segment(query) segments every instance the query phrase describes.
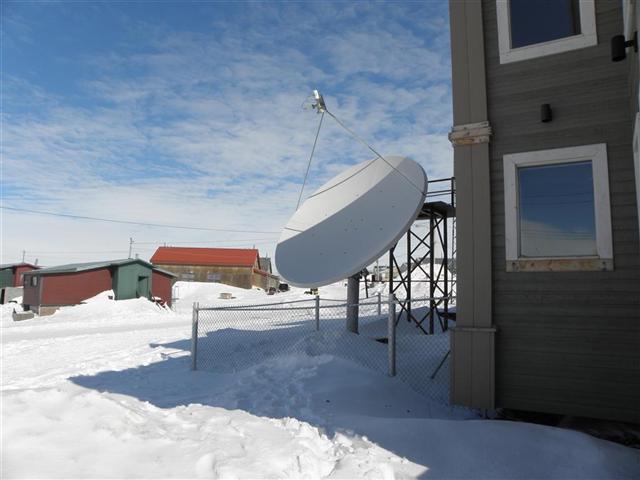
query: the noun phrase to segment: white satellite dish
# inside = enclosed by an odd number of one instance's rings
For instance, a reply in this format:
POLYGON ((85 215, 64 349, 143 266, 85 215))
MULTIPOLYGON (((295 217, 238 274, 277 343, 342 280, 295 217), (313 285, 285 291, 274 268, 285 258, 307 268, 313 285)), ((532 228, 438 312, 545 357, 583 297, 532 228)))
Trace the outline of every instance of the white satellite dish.
POLYGON ((390 156, 360 163, 335 177, 312 194, 295 213, 283 230, 275 252, 275 260, 278 272, 288 283, 301 287, 319 287, 347 278, 359 272, 378 258, 394 245, 408 230, 422 209, 427 189, 427 177, 422 167, 414 161, 406 157, 390 156))

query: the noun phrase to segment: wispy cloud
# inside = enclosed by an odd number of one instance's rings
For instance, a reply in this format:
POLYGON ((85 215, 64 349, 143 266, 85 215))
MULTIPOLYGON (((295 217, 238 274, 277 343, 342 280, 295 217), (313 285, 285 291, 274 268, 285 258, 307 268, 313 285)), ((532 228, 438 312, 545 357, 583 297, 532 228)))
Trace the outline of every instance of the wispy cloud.
MULTIPOLYGON (((3 73, 2 146, 4 202, 11 206, 166 223, 280 230, 294 208, 319 117, 300 106, 313 88, 321 88, 331 110, 383 153, 408 155, 421 162, 432 179, 452 174, 452 152, 445 135, 451 123, 446 6, 435 2, 402 5, 359 2, 355 4, 247 4, 242 8, 223 9, 221 4, 180 6, 174 19, 170 14, 149 20, 137 10, 113 7, 85 9, 82 5, 56 10, 61 29, 82 17, 100 16, 119 35, 105 42, 79 36, 76 42, 99 43, 93 48, 69 48, 60 53, 60 65, 69 65, 69 72, 54 72, 69 83, 50 84, 46 65, 13 63, 3 73)), ((130 235, 139 240, 226 240, 240 244, 242 236, 219 236, 85 223, 3 212, 3 258, 11 261, 22 251, 108 249, 104 246, 126 244, 130 235)), ((328 119, 324 125, 310 177, 309 192, 345 167, 371 157, 369 152, 328 119)), ((16 30, 29 39, 3 45, 14 57, 45 46, 46 38, 38 35, 38 8, 21 12, 16 30)), ((80 259, 72 255, 40 259, 48 263, 80 259)), ((272 254, 276 237, 261 247, 272 254)), ((13 26, 7 23, 5 35, 11 35, 13 26)))

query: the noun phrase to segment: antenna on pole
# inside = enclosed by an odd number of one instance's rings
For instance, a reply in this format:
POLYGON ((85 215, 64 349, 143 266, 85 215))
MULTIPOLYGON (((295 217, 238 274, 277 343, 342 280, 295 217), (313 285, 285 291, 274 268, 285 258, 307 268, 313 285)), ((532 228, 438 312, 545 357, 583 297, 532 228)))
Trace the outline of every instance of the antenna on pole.
POLYGON ((24 249, 22 252, 22 261, 24 264, 25 258, 26 251, 24 249))
POLYGON ((323 97, 318 90, 313 90, 313 94, 315 102, 315 103, 312 104, 312 108, 317 110, 317 113, 322 113, 326 112, 326 106, 323 97))
POLYGON ((129 246, 129 251, 128 258, 132 258, 132 247, 134 242, 132 237, 130 237, 129 246))
MULTIPOLYGON (((322 114, 319 122, 318 127, 311 152, 307 166, 301 189, 299 195, 296 207, 296 211, 299 207, 302 199, 302 196, 309 172, 311 164, 316 147, 319 135, 322 125, 325 113, 327 113, 326 106, 324 100, 322 96, 318 90, 313 90, 313 95, 314 99, 312 104, 311 102, 311 108, 317 110, 317 112, 322 114)), ((307 101, 309 98, 307 96, 307 101)), ((309 107, 304 107, 307 109, 309 107)))

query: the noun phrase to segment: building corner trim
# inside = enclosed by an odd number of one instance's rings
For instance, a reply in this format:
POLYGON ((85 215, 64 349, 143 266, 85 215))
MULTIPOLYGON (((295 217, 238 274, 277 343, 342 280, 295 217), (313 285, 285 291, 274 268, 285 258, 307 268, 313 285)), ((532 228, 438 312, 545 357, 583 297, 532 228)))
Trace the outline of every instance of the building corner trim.
POLYGON ((451 347, 450 365, 451 385, 451 404, 491 410, 495 407, 495 347, 496 333, 493 325, 492 304, 491 192, 490 155, 489 149, 492 132, 488 113, 485 62, 485 47, 483 17, 483 2, 449 0, 451 43, 453 126, 448 136, 454 148, 454 169, 456 181, 457 249, 458 267, 457 324, 450 337, 451 347))

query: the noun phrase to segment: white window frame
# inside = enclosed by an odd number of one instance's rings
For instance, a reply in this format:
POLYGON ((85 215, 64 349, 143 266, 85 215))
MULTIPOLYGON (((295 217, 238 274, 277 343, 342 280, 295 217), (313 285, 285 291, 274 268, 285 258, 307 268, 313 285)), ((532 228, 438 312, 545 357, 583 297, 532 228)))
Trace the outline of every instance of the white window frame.
POLYGON ((541 57, 597 45, 597 38, 595 8, 594 0, 579 0, 581 34, 517 48, 511 48, 511 30, 509 8, 509 0, 496 0, 498 36, 500 60, 501 64, 514 62, 541 57))
POLYGON ((543 270, 547 271, 606 270, 613 270, 613 254, 607 154, 605 143, 509 154, 503 156, 504 175, 505 227, 505 240, 507 271, 527 270, 532 271, 543 270), (525 257, 520 256, 519 228, 518 181, 517 169, 522 167, 550 165, 585 161, 591 161, 592 167, 597 255, 593 256, 525 257))
POLYGON ((632 0, 623 0, 622 3, 623 11, 623 15, 624 33, 625 37, 630 38, 632 30, 633 20, 634 15, 635 17, 635 1, 632 5, 632 0))

